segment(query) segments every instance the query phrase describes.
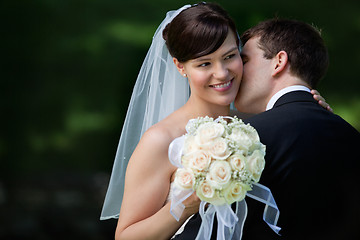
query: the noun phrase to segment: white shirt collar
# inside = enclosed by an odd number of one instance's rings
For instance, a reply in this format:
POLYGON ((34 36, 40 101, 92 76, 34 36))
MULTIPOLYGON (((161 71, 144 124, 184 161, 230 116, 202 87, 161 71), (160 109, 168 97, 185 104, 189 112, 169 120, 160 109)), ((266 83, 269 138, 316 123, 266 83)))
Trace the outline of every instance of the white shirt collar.
POLYGON ((303 91, 310 92, 310 89, 302 85, 292 85, 294 86, 287 87, 282 89, 272 96, 270 100, 267 105, 266 110, 266 111, 272 109, 275 103, 279 98, 287 93, 294 91, 303 91))

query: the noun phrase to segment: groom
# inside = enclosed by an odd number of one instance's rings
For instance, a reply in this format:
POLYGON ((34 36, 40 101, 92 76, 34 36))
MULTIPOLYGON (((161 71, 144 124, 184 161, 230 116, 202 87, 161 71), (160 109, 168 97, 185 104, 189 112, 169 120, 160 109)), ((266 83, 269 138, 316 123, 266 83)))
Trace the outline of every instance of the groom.
MULTIPOLYGON (((241 52, 244 64, 243 77, 235 105, 240 112, 261 113, 245 120, 257 129, 261 140, 266 146, 266 165, 260 180, 260 183, 270 188, 280 211, 278 226, 282 228, 280 237, 272 231, 262 219, 264 204, 247 197, 248 212, 243 231, 243 240, 288 239, 294 240, 313 239, 360 239, 359 217, 360 213, 360 189, 358 182, 360 155, 360 133, 341 118, 321 107, 309 92, 311 88, 315 88, 320 79, 325 75, 328 65, 328 54, 319 32, 311 26, 297 21, 273 19, 263 22, 245 32, 241 37, 244 46, 241 52)), ((187 224, 183 233, 174 239, 194 239, 200 226, 201 219, 197 213, 187 224)), ((216 239, 216 229, 214 225, 212 239, 216 239)))
POLYGON ((244 64, 243 78, 235 104, 236 108, 242 112, 261 113, 246 120, 256 128, 262 141, 266 146, 266 164, 260 183, 270 188, 280 211, 278 226, 282 228, 279 238, 262 220, 264 205, 247 197, 248 213, 244 228, 243 239, 360 239, 359 221, 360 211, 359 161, 360 133, 340 117, 322 108, 313 98, 309 89, 313 89, 325 74, 328 66, 328 54, 319 32, 313 27, 305 23, 292 20, 271 19, 260 23, 243 34, 241 39, 244 46, 241 53, 244 64))

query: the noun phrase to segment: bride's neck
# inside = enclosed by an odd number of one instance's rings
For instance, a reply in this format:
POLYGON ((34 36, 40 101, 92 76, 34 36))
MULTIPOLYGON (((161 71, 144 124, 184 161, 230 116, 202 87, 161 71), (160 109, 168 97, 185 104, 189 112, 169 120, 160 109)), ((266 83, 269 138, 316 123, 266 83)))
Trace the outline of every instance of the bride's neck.
POLYGON ((192 101, 188 101, 184 106, 184 110, 190 119, 191 118, 203 117, 207 116, 211 117, 216 118, 220 116, 229 116, 230 112, 230 106, 224 106, 213 104, 207 103, 209 102, 192 101))

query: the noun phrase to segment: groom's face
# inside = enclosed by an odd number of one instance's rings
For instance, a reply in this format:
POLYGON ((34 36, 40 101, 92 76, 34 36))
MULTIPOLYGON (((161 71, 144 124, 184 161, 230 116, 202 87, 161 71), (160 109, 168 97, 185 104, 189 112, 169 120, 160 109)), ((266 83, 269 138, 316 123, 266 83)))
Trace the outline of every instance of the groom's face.
POLYGON ((271 77, 271 60, 264 58, 263 50, 259 49, 258 43, 259 37, 255 37, 248 40, 242 49, 241 54, 243 61, 243 75, 242 80, 239 91, 235 100, 235 106, 239 111, 249 113, 259 113, 265 111, 267 103, 271 96, 268 96, 271 89, 270 81, 271 77))

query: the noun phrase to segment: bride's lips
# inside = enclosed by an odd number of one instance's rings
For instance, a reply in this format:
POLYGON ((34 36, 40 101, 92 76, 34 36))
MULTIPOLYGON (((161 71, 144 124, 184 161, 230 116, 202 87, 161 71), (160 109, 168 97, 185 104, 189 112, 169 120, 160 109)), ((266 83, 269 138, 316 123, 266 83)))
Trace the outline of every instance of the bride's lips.
POLYGON ((228 81, 223 83, 217 84, 209 85, 210 87, 217 91, 221 91, 219 92, 225 91, 231 88, 233 80, 234 79, 232 79, 228 81))

